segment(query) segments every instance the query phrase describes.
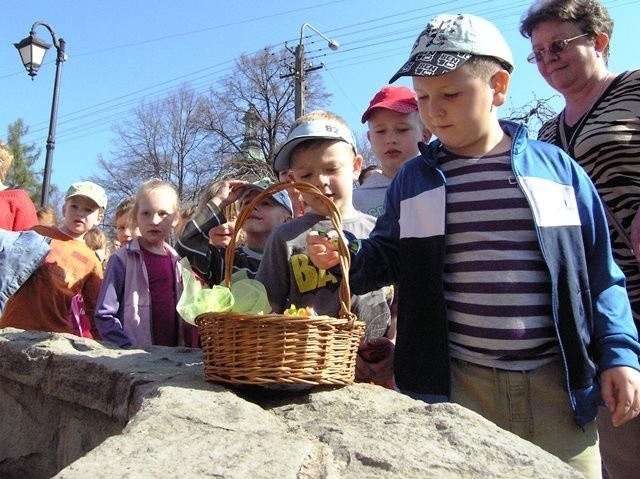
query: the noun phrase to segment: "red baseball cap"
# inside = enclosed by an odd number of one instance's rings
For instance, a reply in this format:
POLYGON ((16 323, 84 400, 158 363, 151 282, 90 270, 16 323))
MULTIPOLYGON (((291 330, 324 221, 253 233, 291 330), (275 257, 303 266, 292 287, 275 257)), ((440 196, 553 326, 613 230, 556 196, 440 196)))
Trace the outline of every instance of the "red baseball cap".
POLYGON ((418 109, 416 95, 411 89, 401 86, 386 86, 376 93, 363 115, 361 120, 364 125, 370 116, 373 109, 378 108, 383 108, 402 113, 410 113, 418 109))

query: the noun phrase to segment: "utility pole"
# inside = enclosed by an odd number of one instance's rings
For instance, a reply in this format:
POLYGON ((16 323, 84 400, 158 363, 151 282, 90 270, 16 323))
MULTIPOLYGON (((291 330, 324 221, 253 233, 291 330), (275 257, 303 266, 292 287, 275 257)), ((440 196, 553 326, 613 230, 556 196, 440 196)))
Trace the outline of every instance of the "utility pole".
POLYGON ((287 47, 288 50, 294 54, 295 60, 293 67, 289 67, 290 73, 279 76, 282 78, 294 76, 295 84, 295 117, 296 119, 305 114, 305 91, 306 87, 305 82, 307 73, 323 68, 324 64, 314 66, 312 65, 307 66, 305 58, 304 33, 304 28, 307 27, 311 29, 328 42, 329 49, 336 51, 339 47, 339 43, 327 37, 308 23, 304 23, 301 28, 299 42, 294 51, 287 47))

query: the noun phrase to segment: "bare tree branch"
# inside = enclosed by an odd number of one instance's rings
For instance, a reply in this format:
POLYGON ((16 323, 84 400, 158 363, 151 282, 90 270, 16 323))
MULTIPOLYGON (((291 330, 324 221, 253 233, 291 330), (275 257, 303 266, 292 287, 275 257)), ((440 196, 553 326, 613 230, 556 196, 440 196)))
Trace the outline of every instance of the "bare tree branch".
POLYGON ((540 99, 536 97, 535 92, 532 92, 533 100, 519 107, 515 107, 511 106, 507 113, 506 119, 527 124, 531 133, 531 136, 535 138, 537 133, 544 123, 556 116, 557 114, 550 105, 550 101, 558 95, 554 95, 548 98, 544 98, 540 99))

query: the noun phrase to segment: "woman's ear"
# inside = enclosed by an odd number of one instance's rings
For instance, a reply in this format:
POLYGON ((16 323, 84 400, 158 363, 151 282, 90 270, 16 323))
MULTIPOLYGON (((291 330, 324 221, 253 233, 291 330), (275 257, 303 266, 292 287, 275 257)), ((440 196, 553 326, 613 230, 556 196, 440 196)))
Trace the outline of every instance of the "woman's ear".
POLYGON ((606 50, 609 44, 609 36, 605 33, 600 33, 594 36, 594 44, 597 56, 602 56, 606 50))
POLYGON ((510 79, 510 75, 505 69, 500 69, 491 77, 490 82, 490 86, 493 91, 493 106, 497 107, 503 105, 506 101, 508 89, 510 79))

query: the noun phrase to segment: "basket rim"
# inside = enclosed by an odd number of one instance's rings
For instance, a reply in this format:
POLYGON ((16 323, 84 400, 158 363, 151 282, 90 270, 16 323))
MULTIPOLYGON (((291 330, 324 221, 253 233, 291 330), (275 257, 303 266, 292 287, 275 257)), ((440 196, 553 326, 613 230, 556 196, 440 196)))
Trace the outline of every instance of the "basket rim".
POLYGON ((213 321, 222 319, 242 322, 277 323, 278 325, 291 324, 320 324, 336 326, 348 325, 351 328, 365 324, 363 321, 359 320, 353 315, 349 317, 334 317, 326 315, 315 316, 287 315, 274 313, 266 314, 251 314, 227 311, 228 312, 208 312, 198 315, 195 319, 196 326, 200 328, 204 327, 213 321))

